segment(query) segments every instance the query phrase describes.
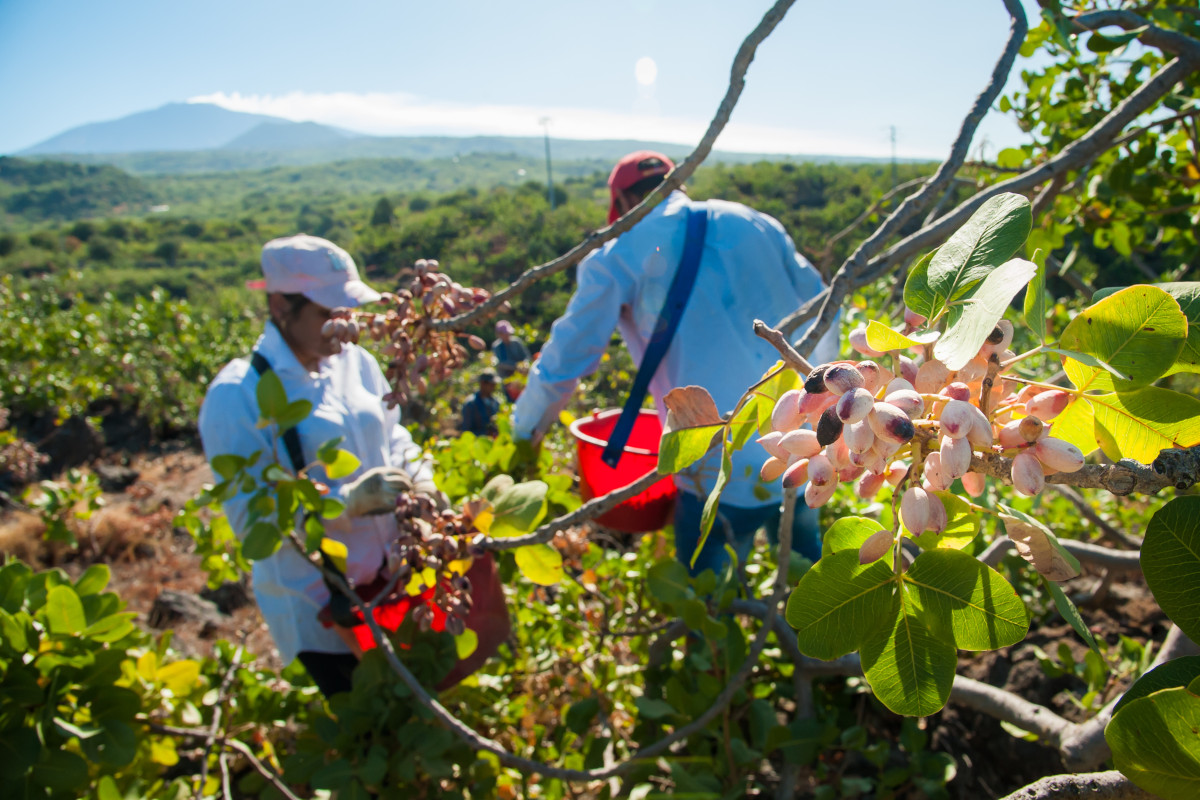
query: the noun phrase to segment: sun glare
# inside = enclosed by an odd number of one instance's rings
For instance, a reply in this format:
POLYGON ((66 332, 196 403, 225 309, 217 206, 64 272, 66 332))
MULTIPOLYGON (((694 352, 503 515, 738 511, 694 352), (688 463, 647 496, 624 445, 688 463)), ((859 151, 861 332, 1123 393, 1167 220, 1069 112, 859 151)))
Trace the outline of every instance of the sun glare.
POLYGON ((650 86, 654 84, 657 76, 657 66, 654 60, 647 56, 639 59, 635 65, 635 77, 638 83, 644 86, 650 86))

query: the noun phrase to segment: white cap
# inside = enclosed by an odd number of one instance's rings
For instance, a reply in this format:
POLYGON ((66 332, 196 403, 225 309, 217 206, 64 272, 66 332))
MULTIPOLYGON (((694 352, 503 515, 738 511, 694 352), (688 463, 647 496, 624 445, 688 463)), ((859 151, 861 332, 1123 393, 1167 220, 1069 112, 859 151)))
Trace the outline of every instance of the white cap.
POLYGON ((303 234, 271 240, 263 247, 261 261, 264 280, 246 283, 249 288, 264 288, 269 292, 300 294, 326 308, 351 307, 379 301, 382 296, 359 279, 358 270, 351 256, 343 249, 325 239, 303 234))

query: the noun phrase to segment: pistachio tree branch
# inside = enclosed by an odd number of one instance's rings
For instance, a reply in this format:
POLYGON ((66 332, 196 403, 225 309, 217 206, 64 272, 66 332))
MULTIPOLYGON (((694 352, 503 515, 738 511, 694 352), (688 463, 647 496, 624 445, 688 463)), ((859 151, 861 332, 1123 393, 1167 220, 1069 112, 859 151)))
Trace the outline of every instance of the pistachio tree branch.
MULTIPOLYGON (((943 192, 965 160, 978 126, 1003 89, 1028 30, 1025 12, 1018 0, 1003 0, 1011 19, 1008 40, 994 68, 988 84, 978 97, 963 121, 948 157, 920 190, 906 198, 854 252, 837 271, 818 312, 817 322, 805 332, 797 348, 801 353, 808 354, 828 329, 842 302, 860 281, 860 274, 868 263, 909 220, 943 192)), ((787 322, 780 324, 786 335, 796 328, 787 322)))
MULTIPOLYGON (((708 709, 689 723, 654 743, 639 750, 627 758, 599 769, 579 770, 558 767, 510 753, 500 743, 482 736, 460 720, 425 689, 399 658, 391 641, 372 614, 364 614, 364 620, 392 669, 412 693, 413 699, 462 741, 475 749, 492 753, 505 765, 529 774, 539 774, 548 778, 577 782, 602 781, 625 774, 641 762, 658 756, 674 745, 705 729, 725 708, 742 688, 757 664, 769 636, 775 629, 775 622, 780 606, 789 592, 785 567, 777 573, 774 592, 768 602, 763 622, 738 670, 729 678, 725 687, 708 709)), ((357 608, 365 608, 366 604, 342 576, 315 563, 334 588, 346 595, 357 608)), ((780 534, 781 551, 786 553, 790 551, 791 526, 780 534)), ((303 552, 303 544, 294 532, 290 536, 291 542, 303 552)), ((789 514, 786 495, 784 516, 789 514)))
MULTIPOLYGON (((1153 465, 1145 465, 1131 459, 1124 459, 1112 464, 1087 464, 1074 473, 1054 473, 1045 477, 1046 483, 1105 490, 1120 497, 1131 494, 1156 494, 1169 487, 1185 489, 1200 481, 1200 445, 1192 447, 1162 451, 1153 465)), ((994 452, 973 455, 970 470, 990 476, 1011 485, 1012 460, 994 452)))
POLYGON ((1097 31, 1102 28, 1111 26, 1120 27, 1128 31, 1145 28, 1138 35, 1138 40, 1165 52, 1200 60, 1200 41, 1186 35, 1155 26, 1146 18, 1132 11, 1114 10, 1095 11, 1081 14, 1070 20, 1071 24, 1080 31, 1097 31))
MULTIPOLYGON (((1125 127, 1147 112, 1178 83, 1200 68, 1200 42, 1178 34, 1163 32, 1167 36, 1146 38, 1145 42, 1178 55, 1113 108, 1108 115, 1081 137, 1068 145, 1053 157, 1011 178, 987 187, 929 225, 923 227, 867 261, 849 282, 834 280, 834 285, 779 322, 778 326, 786 335, 819 314, 819 322, 809 329, 817 335, 823 335, 841 302, 849 292, 879 279, 905 261, 940 244, 964 223, 987 199, 1005 192, 1026 193, 1061 174, 1077 171, 1117 144, 1125 127)), ((1100 17, 1092 17, 1088 24, 1098 24, 1100 17)), ((800 348, 807 346, 808 333, 800 348)), ((1095 12, 1116 15, 1122 12, 1095 12)))
MULTIPOLYGON (((245 757, 258 772, 279 791, 286 800, 300 800, 278 776, 258 759, 248 745, 234 737, 223 736, 218 739, 220 745, 234 750, 245 757)), ((143 719, 138 719, 152 733, 182 738, 208 739, 209 731, 205 729, 193 729, 167 725, 143 719)))
POLYGON ((1002 800, 1155 800, 1157 796, 1138 787, 1116 769, 1102 772, 1057 775, 1044 778, 1005 796, 1002 800))
POLYGON ((897 263, 939 244, 962 225, 989 198, 1005 192, 1026 193, 1059 174, 1080 169, 1108 150, 1124 128, 1148 110, 1175 85, 1200 68, 1200 56, 1181 56, 1167 63, 1153 76, 1124 99, 1099 123, 1052 158, 1014 177, 987 187, 933 223, 898 242, 869 262, 859 276, 857 286, 869 283, 883 276, 897 263))
POLYGON ((806 376, 813 371, 813 367, 809 361, 798 353, 787 340, 783 333, 767 325, 762 321, 756 319, 753 324, 754 333, 768 342, 779 352, 785 364, 802 376, 806 376))
MULTIPOLYGON (((1136 550, 1117 550, 1104 546, 1071 539, 1060 539, 1059 544, 1084 564, 1098 568, 1123 573, 1141 573, 1140 553, 1136 550)), ((1011 550, 1015 549, 1015 543, 1007 537, 999 536, 979 555, 979 560, 992 567, 996 567, 1011 550)))
POLYGON ((1086 519, 1094 524, 1103 536, 1115 544, 1134 550, 1140 549, 1141 542, 1118 529, 1103 519, 1086 499, 1072 488, 1061 484, 1051 484, 1052 489, 1069 500, 1086 519))
POLYGON ((706 132, 693 152, 668 175, 665 180, 640 203, 615 222, 586 236, 583 241, 561 256, 526 271, 510 284, 470 311, 443 320, 431 321, 431 328, 438 331, 460 330, 500 312, 505 303, 538 281, 573 266, 589 253, 629 230, 652 210, 660 201, 686 181, 709 154, 715 141, 726 125, 745 85, 745 76, 759 44, 776 28, 795 0, 777 0, 743 42, 732 63, 728 88, 706 132))
POLYGON ((529 545, 549 542, 559 533, 573 526, 578 525, 602 515, 632 497, 646 490, 659 481, 669 477, 652 470, 625 486, 585 502, 577 509, 542 525, 532 532, 518 536, 503 538, 487 537, 479 540, 479 544, 486 549, 496 551, 513 549, 529 545))

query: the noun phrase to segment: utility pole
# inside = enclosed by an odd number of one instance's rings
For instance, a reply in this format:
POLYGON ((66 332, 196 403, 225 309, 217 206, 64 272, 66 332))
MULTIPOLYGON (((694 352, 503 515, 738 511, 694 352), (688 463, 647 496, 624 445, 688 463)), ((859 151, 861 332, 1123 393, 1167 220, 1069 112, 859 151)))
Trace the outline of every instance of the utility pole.
POLYGON ((555 196, 553 188, 551 168, 551 159, 549 133, 549 129, 550 117, 542 117, 539 122, 544 128, 544 134, 547 177, 547 182, 549 206, 551 211, 555 210, 555 196))
POLYGON ((892 184, 894 189, 898 184, 896 154, 896 128, 893 124, 890 128, 891 152, 891 168, 892 184))

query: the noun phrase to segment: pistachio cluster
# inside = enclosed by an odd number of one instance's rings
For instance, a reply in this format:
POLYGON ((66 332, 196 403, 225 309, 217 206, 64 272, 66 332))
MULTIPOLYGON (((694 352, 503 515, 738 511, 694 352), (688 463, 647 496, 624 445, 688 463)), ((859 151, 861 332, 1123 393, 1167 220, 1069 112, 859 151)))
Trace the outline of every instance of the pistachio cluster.
MULTIPOLYGON (((892 370, 871 359, 889 355, 869 348, 865 327, 854 330, 849 337, 851 346, 868 360, 834 362, 817 367, 805 379, 803 388, 784 392, 773 409, 770 432, 758 440, 770 455, 760 470, 763 481, 781 479, 785 489, 807 485, 803 495, 810 508, 829 502, 839 482, 856 481, 856 494, 865 500, 875 497, 885 482, 896 488, 906 484, 900 503, 900 517, 909 533, 944 532, 948 524, 947 511, 935 492, 948 490, 958 478, 969 495, 978 496, 984 491, 985 476, 970 469, 975 454, 998 453, 1013 457, 1011 479, 1016 492, 1029 497, 1042 491, 1046 475, 1079 470, 1085 461, 1078 447, 1050 435, 1053 420, 1069 403, 1069 393, 1032 384, 1023 386, 1003 376, 1002 363, 1016 357, 1008 348, 1013 336, 1013 324, 1002 319, 972 360, 955 372, 931 356, 918 361, 892 351, 892 370)), ((910 312, 905 317, 910 331, 924 321, 910 312)))
POLYGON ((456 636, 464 632, 466 619, 471 607, 471 584, 461 568, 470 558, 483 556, 483 550, 473 541, 477 536, 469 520, 460 513, 447 509, 439 511, 432 498, 420 493, 409 493, 398 496, 395 514, 399 534, 388 549, 386 567, 388 576, 397 576, 399 585, 403 588, 417 574, 427 583, 431 573, 435 592, 429 603, 418 606, 412 612, 414 620, 422 630, 428 630, 433 623, 433 606, 437 606, 446 616, 446 631, 456 636))
POLYGON ((390 305, 386 312, 376 313, 337 309, 322 328, 322 335, 345 342, 357 342, 362 334, 385 343, 382 353, 390 359, 384 373, 392 389, 384 398, 390 407, 407 404, 413 396, 424 394, 430 385, 442 382, 466 363, 468 351, 458 340, 463 337, 471 349, 482 350, 487 346, 481 337, 434 329, 430 323, 466 312, 486 301, 491 293, 479 288, 466 288, 439 271, 439 261, 421 258, 415 262, 408 286, 383 295, 383 302, 390 305))

